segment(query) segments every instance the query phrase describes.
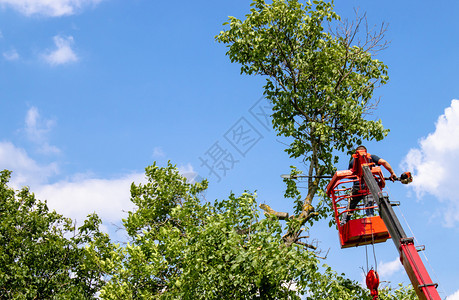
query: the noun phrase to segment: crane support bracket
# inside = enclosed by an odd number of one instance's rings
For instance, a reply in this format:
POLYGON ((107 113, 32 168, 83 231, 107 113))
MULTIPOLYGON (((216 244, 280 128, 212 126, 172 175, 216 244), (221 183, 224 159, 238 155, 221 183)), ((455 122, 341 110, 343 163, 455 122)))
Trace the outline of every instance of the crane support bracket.
POLYGON ((438 283, 429 283, 431 284, 427 284, 419 285, 418 288, 420 288, 434 286, 435 286, 436 289, 438 287, 438 283))
POLYGON ((407 237, 405 238, 401 238, 400 240, 400 244, 414 244, 414 240, 413 237, 407 237))

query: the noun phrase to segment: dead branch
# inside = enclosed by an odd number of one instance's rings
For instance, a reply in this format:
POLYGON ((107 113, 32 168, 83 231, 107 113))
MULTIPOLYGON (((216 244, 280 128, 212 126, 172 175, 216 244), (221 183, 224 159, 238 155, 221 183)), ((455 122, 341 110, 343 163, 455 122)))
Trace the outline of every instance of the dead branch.
POLYGON ((298 241, 294 242, 299 245, 301 245, 307 248, 314 249, 312 250, 317 250, 317 247, 313 245, 298 241))
POLYGON ((314 255, 318 258, 323 259, 325 260, 327 257, 330 250, 330 247, 327 251, 326 255, 323 257, 319 256, 316 254, 314 255))

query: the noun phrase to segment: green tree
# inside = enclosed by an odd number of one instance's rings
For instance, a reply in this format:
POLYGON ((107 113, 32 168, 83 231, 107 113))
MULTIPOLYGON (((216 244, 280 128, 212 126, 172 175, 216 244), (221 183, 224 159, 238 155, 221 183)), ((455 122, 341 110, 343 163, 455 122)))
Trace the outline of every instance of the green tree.
MULTIPOLYGON (((351 23, 341 21, 340 17, 333 11, 333 4, 324 1, 302 2, 297 0, 273 0, 270 5, 263 0, 253 0, 250 12, 243 21, 229 16, 228 28, 216 36, 216 40, 227 45, 230 60, 241 65, 241 73, 251 75, 261 75, 266 77, 264 92, 266 97, 273 105, 272 124, 278 134, 292 140, 286 150, 292 158, 302 158, 308 170, 309 179, 306 196, 302 198, 291 181, 286 195, 295 198, 295 215, 289 218, 290 229, 285 236, 286 243, 291 244, 299 241, 302 225, 319 214, 313 207, 313 198, 326 184, 317 177, 326 174, 333 174, 338 159, 337 152, 349 151, 364 140, 381 140, 389 132, 383 128, 381 121, 367 120, 366 118, 375 104, 372 100, 374 88, 387 82, 387 66, 373 57, 376 52, 386 46, 383 40, 385 28, 364 34, 363 38, 359 40, 359 32, 365 19, 362 17, 351 23)), ((278 213, 265 204, 263 210, 286 219, 286 213, 278 213)))
POLYGON ((127 245, 117 247, 109 258, 102 259, 97 263, 106 267, 110 279, 100 292, 103 299, 299 299, 299 294, 305 294, 306 299, 367 299, 367 292, 357 284, 335 273, 327 266, 320 266, 320 262, 313 253, 298 245, 286 247, 282 239, 282 226, 277 217, 260 218, 254 194, 246 192, 239 196, 231 194, 228 199, 209 203, 200 194, 208 187, 206 182, 190 184, 178 172, 176 168, 169 163, 167 167, 161 168, 155 165, 146 168, 148 183, 131 186, 131 201, 137 206, 123 222, 130 241, 127 245))
POLYGON ((386 287, 379 290, 379 298, 382 300, 396 300, 400 299, 407 300, 415 300, 419 299, 416 293, 411 284, 404 286, 400 283, 397 289, 386 287))
POLYGON ((98 228, 101 221, 96 215, 90 215, 81 227, 76 229, 71 220, 60 215, 54 211, 49 211, 46 202, 39 201, 26 187, 18 192, 7 186, 11 172, 5 170, 0 172, 0 298, 5 299, 92 299, 104 283, 102 270, 98 267, 93 258, 95 253, 102 256, 110 253, 108 235, 101 233, 98 228), (90 242, 93 244, 92 253, 84 246, 90 242))
MULTIPOLYGON (((253 0, 250 11, 243 20, 231 16, 226 24, 230 26, 215 37, 217 41, 227 45, 230 61, 241 65, 241 74, 265 76, 264 95, 273 104, 272 123, 279 136, 285 137, 291 142, 285 151, 293 158, 302 159, 307 169, 307 194, 302 196, 294 180, 285 179, 287 186, 285 197, 294 199, 294 217, 274 210, 266 204, 259 205, 268 214, 287 220, 288 229, 283 238, 286 246, 296 245, 311 246, 302 242, 301 234, 306 222, 328 215, 332 210, 321 200, 314 209, 313 200, 317 194, 324 196, 325 181, 319 178, 323 175, 333 175, 339 152, 349 153, 364 140, 381 140, 390 132, 383 128, 381 120, 371 120, 367 118, 378 103, 372 99, 374 89, 388 81, 387 66, 375 58, 376 53, 388 46, 384 40, 385 26, 369 31, 365 16, 357 16, 353 22, 343 21, 333 9, 333 3, 317 0, 304 2, 297 0, 273 0, 268 3, 263 0, 253 0)), ((386 289, 382 291, 382 299, 412 299, 414 292, 412 288, 402 287, 398 290, 386 289)), ((296 167, 292 167, 292 176, 301 173, 296 167)), ((336 281, 330 280, 330 286, 336 286, 336 281)))

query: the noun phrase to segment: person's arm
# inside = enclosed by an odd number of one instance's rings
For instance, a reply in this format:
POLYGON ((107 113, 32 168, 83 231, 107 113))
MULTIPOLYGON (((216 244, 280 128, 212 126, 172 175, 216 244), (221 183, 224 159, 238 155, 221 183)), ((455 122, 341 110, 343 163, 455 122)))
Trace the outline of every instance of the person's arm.
POLYGON ((383 159, 379 159, 378 164, 384 166, 390 173, 391 174, 390 179, 391 181, 395 181, 397 177, 394 171, 391 166, 387 161, 383 159))

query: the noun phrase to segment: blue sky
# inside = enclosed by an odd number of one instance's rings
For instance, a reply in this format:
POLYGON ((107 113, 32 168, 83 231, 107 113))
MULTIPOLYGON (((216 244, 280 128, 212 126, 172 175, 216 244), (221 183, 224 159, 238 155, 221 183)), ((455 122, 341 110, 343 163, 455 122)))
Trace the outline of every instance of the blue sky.
MULTIPOLYGON (((249 9, 249 0, 218 1, 168 2, 140 0, 0 0, 0 168, 14 170, 12 184, 17 187, 27 185, 60 212, 78 220, 94 210, 101 215, 108 231, 124 216, 122 211, 130 209, 129 184, 143 179, 143 168, 155 161, 164 166, 169 159, 190 176, 208 177, 211 185, 205 196, 210 200, 225 197, 230 192, 257 191, 259 200, 281 211, 292 211, 292 204, 283 198, 283 184, 279 174, 288 173, 290 165, 302 166, 283 152, 284 144, 265 123, 266 102, 262 99, 263 78, 242 76, 237 65, 231 64, 225 53, 225 47, 213 41, 229 15, 241 18, 249 9)), ((370 24, 389 23, 387 38, 392 44, 377 57, 388 65, 390 82, 375 92, 382 100, 372 118, 379 119, 392 131, 383 142, 367 144, 369 151, 388 160, 398 173, 409 170, 416 175, 413 185, 388 184, 390 199, 402 202, 401 211, 396 211, 401 219, 406 219, 420 244, 425 244, 428 260, 436 275, 441 296, 459 300, 457 277, 459 266, 455 250, 459 245, 459 209, 457 175, 459 148, 459 103, 458 66, 459 29, 457 1, 336 1, 336 11, 344 18, 353 18, 354 7, 366 12, 370 24)), ((361 266, 365 266, 365 247, 339 250, 337 232, 323 222, 310 229, 310 236, 320 241, 321 249, 330 250, 326 263, 356 280, 362 281, 361 266)), ((397 253, 392 242, 375 246, 380 279, 393 283, 409 281, 399 263, 397 253)), ((345 158, 337 167, 343 170, 347 165, 345 158)))

